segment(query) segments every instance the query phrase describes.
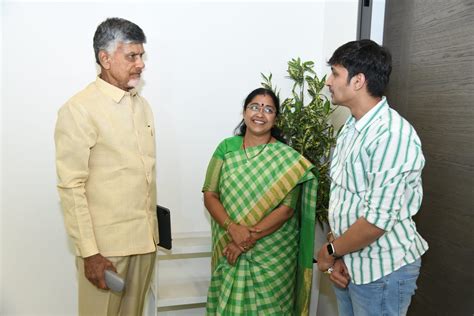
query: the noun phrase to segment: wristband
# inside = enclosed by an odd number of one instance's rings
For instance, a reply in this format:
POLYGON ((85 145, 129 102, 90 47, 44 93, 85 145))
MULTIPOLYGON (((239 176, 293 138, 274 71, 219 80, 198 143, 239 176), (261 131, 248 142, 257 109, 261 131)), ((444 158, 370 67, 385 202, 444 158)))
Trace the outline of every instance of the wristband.
POLYGON ((341 257, 336 253, 336 250, 333 244, 334 243, 329 243, 328 242, 327 247, 328 254, 335 258, 341 257))

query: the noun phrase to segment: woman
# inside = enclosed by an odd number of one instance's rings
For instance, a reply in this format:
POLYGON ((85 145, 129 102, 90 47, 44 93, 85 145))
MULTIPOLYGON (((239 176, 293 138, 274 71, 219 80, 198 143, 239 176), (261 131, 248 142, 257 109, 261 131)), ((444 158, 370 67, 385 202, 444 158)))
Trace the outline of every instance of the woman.
POLYGON ((285 144, 280 132, 274 125, 280 109, 278 98, 271 90, 260 88, 251 92, 244 102, 243 119, 236 129, 236 136, 223 140, 216 149, 209 164, 203 189, 205 205, 212 217, 212 237, 213 245, 211 282, 208 294, 207 315, 295 315, 308 314, 311 279, 317 182, 311 171, 313 167, 309 161, 285 144), (298 203, 299 212, 295 212, 298 203))

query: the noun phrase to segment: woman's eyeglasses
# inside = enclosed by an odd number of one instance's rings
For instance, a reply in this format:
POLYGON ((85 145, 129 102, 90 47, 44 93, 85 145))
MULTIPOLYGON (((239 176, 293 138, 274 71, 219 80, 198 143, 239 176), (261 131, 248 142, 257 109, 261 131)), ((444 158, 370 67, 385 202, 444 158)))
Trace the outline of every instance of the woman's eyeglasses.
POLYGON ((247 109, 253 112, 260 112, 260 109, 263 109, 263 112, 266 114, 274 114, 276 113, 276 109, 274 107, 267 105, 261 105, 256 103, 252 103, 252 104, 247 105, 247 109))

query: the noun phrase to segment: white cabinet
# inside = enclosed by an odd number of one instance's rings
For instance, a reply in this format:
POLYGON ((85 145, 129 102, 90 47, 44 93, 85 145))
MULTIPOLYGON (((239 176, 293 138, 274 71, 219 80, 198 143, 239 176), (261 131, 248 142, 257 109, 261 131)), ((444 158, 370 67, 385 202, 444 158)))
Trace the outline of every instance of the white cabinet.
POLYGON ((185 233, 173 234, 172 249, 170 250, 159 248, 157 254, 157 258, 154 276, 151 286, 147 315, 203 315, 210 280, 211 262, 211 241, 210 232, 196 232, 192 233, 185 233))

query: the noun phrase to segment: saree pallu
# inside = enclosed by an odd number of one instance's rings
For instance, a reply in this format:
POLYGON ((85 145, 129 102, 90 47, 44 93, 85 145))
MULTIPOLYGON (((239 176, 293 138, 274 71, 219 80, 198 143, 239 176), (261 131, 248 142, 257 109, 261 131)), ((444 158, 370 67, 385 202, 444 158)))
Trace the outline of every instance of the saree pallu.
MULTIPOLYGON (((210 162, 203 191, 213 191, 218 193, 222 204, 233 221, 248 226, 254 226, 281 204, 285 204, 292 199, 291 195, 296 191, 298 204, 293 216, 275 232, 259 240, 252 249, 240 255, 235 265, 231 266, 222 254, 223 249, 231 240, 225 230, 213 220, 211 224, 213 248, 212 261, 212 274, 207 303, 207 315, 308 315, 312 275, 317 181, 315 176, 311 171, 313 167, 309 161, 288 146, 279 142, 248 148, 246 154, 239 146, 236 150, 228 151, 221 149, 225 141, 219 147, 210 162)), ((240 142, 234 137, 228 143, 240 142)))

